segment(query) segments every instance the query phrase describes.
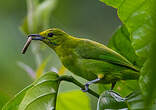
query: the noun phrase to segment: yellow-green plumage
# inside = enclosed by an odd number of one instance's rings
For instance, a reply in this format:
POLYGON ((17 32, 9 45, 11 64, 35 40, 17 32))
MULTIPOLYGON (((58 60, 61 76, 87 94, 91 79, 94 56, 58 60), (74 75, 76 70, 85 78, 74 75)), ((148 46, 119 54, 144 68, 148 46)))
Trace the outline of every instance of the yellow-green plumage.
POLYGON ((101 75, 102 73, 103 77, 103 79, 99 82, 104 83, 111 83, 115 81, 121 80, 137 79, 139 75, 139 70, 124 57, 119 54, 111 49, 105 46, 104 45, 91 40, 73 37, 69 35, 63 31, 59 29, 53 28, 55 29, 50 29, 40 33, 40 35, 45 39, 41 40, 48 45, 48 46, 54 50, 59 57, 63 65, 69 70, 73 73, 88 80, 92 80, 97 78, 99 74, 101 75), (50 35, 49 32, 53 36, 48 36, 50 35))

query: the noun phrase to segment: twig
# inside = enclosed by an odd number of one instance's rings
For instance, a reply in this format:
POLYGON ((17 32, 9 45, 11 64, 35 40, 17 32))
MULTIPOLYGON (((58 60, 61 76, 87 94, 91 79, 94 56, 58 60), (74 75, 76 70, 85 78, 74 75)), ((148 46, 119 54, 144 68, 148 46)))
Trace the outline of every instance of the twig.
MULTIPOLYGON (((65 75, 61 76, 59 78, 60 81, 66 81, 71 82, 80 87, 80 88, 84 88, 85 86, 81 83, 79 82, 71 76, 65 75)), ((95 92, 90 89, 89 88, 87 92, 96 97, 99 98, 99 95, 95 92)))

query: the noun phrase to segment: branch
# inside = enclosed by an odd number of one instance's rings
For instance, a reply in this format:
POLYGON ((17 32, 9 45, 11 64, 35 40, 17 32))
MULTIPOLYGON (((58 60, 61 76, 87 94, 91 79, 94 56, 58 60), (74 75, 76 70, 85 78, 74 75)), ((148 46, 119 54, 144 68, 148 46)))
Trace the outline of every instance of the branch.
MULTIPOLYGON (((71 82, 80 87, 80 88, 84 88, 85 86, 81 83, 79 82, 71 76, 65 75, 61 76, 59 78, 60 81, 66 81, 71 82)), ((99 98, 99 95, 95 92, 90 89, 89 88, 87 92, 96 97, 99 98)))

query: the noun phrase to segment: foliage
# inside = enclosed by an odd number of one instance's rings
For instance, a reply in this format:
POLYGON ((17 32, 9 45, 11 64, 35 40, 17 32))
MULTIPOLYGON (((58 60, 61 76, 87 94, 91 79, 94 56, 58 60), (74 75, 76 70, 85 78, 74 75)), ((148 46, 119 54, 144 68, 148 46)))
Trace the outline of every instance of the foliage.
POLYGON ((23 32, 25 32, 27 34, 32 33, 36 33, 41 31, 42 30, 46 29, 49 25, 49 19, 52 12, 56 5, 56 2, 58 1, 54 0, 46 0, 42 1, 38 0, 27 0, 28 12, 26 13, 28 13, 21 28, 23 32))
POLYGON ((109 5, 114 7, 117 8, 118 14, 118 15, 120 19, 127 28, 130 33, 130 37, 132 44, 132 45, 135 50, 136 54, 144 58, 146 58, 148 57, 149 49, 148 49, 150 45, 149 44, 151 40, 151 37, 150 32, 152 27, 151 10, 152 4, 151 0, 140 0, 134 1, 136 0, 130 0, 132 1, 126 0, 114 1, 114 3, 112 4, 113 1, 111 0, 100 0, 102 1, 109 5), (148 36, 150 37, 147 37, 148 36))
MULTIPOLYGON (((76 108, 78 110, 82 108, 85 108, 86 110, 90 110, 90 105, 88 96, 86 94, 79 90, 77 91, 73 91, 61 93, 58 94, 58 90, 60 83, 61 79, 56 73, 52 72, 49 72, 43 75, 33 83, 24 89, 20 92, 5 105, 2 109, 3 110, 52 110, 55 108, 57 108, 57 110, 67 110, 71 109, 71 110, 76 108), (78 106, 77 108, 77 104, 80 104, 79 108, 78 106), (57 101, 56 103, 56 99, 57 97, 57 101), (83 99, 83 104, 82 102, 83 99), (76 99, 78 100, 75 100, 76 99)), ((67 76, 66 79, 68 78, 67 76)))
MULTIPOLYGON (((155 42, 152 42, 154 33, 153 32, 155 15, 153 9, 154 11, 154 0, 100 0, 109 6, 116 8, 118 16, 123 25, 118 28, 109 41, 108 46, 125 57, 134 65, 140 70, 140 76, 139 81, 122 81, 118 82, 114 90, 115 91, 109 91, 110 85, 100 85, 99 89, 102 94, 100 96, 98 100, 97 106, 97 110, 102 110, 107 109, 111 110, 116 109, 136 110, 137 109, 154 109, 155 107, 154 101, 156 97, 156 90, 154 86, 156 82, 154 78, 156 77, 154 73, 155 69, 153 65, 155 65, 154 61, 156 62, 154 58, 155 54, 155 42)), ((34 55, 37 57, 36 62, 39 62, 37 72, 36 71, 37 80, 29 86, 24 89, 20 92, 6 104, 4 105, 2 110, 47 110, 51 109, 62 110, 73 110, 71 109, 81 110, 79 109, 92 110, 91 105, 88 96, 80 91, 71 91, 67 92, 59 93, 59 88, 61 80, 59 80, 60 76, 54 72, 50 72, 43 75, 48 59, 42 61, 40 57, 41 56, 39 52, 35 51, 34 55)), ((50 15, 52 14, 52 11, 56 5, 56 0, 43 0, 42 2, 39 0, 27 0, 28 9, 28 13, 21 28, 26 34, 31 33, 36 33, 48 28, 50 15)), ((83 86, 82 84, 73 79, 68 78, 71 80, 66 80, 75 84, 81 87, 83 86)), ((60 70, 59 75, 65 72, 64 68, 63 66, 60 70)), ((32 49, 36 48, 39 44, 32 46, 32 49)), ((23 66, 29 68, 31 67, 25 65, 23 66)), ((93 95, 93 92, 88 92, 93 95)))
MULTIPOLYGON (((28 35, 28 34, 33 33, 38 33, 42 30, 49 28, 50 20, 51 15, 53 10, 54 10, 57 3, 57 0, 42 0, 44 1, 36 0, 27 0, 27 6, 28 13, 27 11, 27 16, 24 18, 23 23, 20 28, 22 31, 23 32, 28 35)), ((43 74, 47 63, 50 58, 49 56, 43 60, 42 55, 38 48, 40 46, 44 50, 43 46, 39 43, 33 43, 33 45, 31 47, 32 52, 34 55, 36 59, 35 58, 37 68, 35 73, 29 73, 29 70, 33 70, 32 68, 25 64, 25 66, 21 65, 19 65, 23 67, 28 74, 30 74, 31 78, 33 76, 37 76, 34 78, 38 78, 43 74)))
POLYGON ((143 106, 143 99, 140 91, 135 91, 129 95, 127 97, 123 98, 117 93, 113 91, 105 91, 100 97, 98 103, 98 105, 97 110, 111 109, 115 110, 113 109, 118 109, 133 110, 139 110, 144 109, 143 106))
POLYGON ((19 105, 23 98, 26 93, 27 90, 33 86, 31 85, 27 87, 20 92, 16 95, 15 94, 14 98, 11 99, 8 103, 3 106, 2 110, 18 110, 19 105))
POLYGON ((46 110, 54 108, 54 107, 56 104, 55 102, 58 90, 59 84, 58 75, 56 73, 50 72, 43 75, 43 76, 34 82, 34 83, 27 87, 18 94, 10 101, 4 106, 2 110, 34 110, 32 109, 41 110, 46 110))
POLYGON ((57 99, 56 110, 82 110, 80 109, 85 108, 85 110, 91 110, 90 102, 88 96, 80 90, 74 90, 72 91, 64 92, 59 94, 57 99), (80 106, 77 106, 78 105, 80 106))
MULTIPOLYGON (((154 32, 153 34, 154 23, 154 19, 152 19, 155 15, 153 11, 154 9, 154 0, 136 0, 138 1, 133 0, 129 1, 130 0, 120 0, 116 1, 108 0, 100 0, 103 2, 115 8, 117 8, 118 15, 120 19, 127 29, 129 33, 129 38, 128 38, 132 47, 129 49, 129 53, 131 52, 132 48, 134 49, 135 53, 130 55, 130 56, 134 58, 128 58, 127 55, 128 55, 125 51, 126 56, 125 54, 124 56, 131 60, 135 59, 135 62, 131 61, 134 63, 132 64, 138 65, 141 69, 141 74, 139 84, 143 94, 146 100, 145 99, 145 108, 147 104, 146 103, 148 103, 152 104, 154 97, 153 98, 153 99, 149 101, 150 100, 147 101, 151 95, 148 95, 155 89, 149 88, 149 85, 153 87, 151 81, 152 78, 151 75, 154 76, 154 70, 153 72, 151 66, 152 64, 151 55, 152 53, 151 48, 154 32), (141 61, 137 61, 141 59, 143 61, 139 62, 141 61)), ((118 41, 115 41, 115 47, 116 45, 115 49, 120 51, 121 55, 123 51, 123 47, 120 48, 116 43, 118 41)), ((125 46, 123 42, 119 44, 122 45, 124 45, 126 48, 129 44, 125 46)), ((127 43, 125 40, 124 42, 127 44, 127 43)), ((119 32, 119 36, 121 35, 119 32)), ((112 44, 112 40, 111 43, 109 44, 112 44)), ((114 50, 114 47, 112 47, 113 48, 114 50)))

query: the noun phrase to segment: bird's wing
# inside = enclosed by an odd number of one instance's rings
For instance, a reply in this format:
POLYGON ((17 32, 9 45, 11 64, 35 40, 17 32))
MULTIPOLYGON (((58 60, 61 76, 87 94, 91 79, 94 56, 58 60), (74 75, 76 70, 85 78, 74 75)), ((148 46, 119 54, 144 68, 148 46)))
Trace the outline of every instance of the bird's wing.
POLYGON ((81 39, 77 45, 75 49, 76 54, 80 56, 82 58, 86 59, 90 59, 99 60, 107 62, 114 64, 123 66, 133 69, 137 71, 137 69, 124 57, 118 53, 109 48, 102 44, 98 43, 97 42, 86 39, 81 39))

